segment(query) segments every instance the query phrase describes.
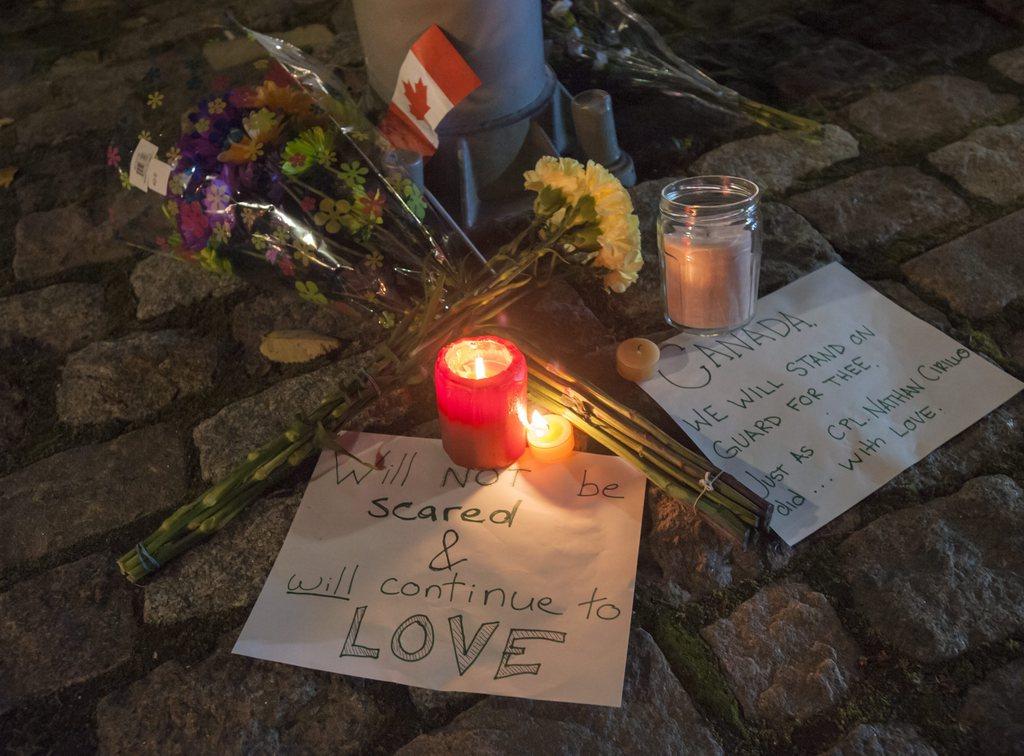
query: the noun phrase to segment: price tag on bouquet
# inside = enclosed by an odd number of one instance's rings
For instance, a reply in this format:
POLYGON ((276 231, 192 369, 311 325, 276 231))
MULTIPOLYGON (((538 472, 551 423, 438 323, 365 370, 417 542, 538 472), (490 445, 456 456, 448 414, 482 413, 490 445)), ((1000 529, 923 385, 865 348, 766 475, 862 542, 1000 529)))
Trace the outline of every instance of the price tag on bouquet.
POLYGON ((355 458, 329 450, 321 455, 285 542, 234 649, 236 654, 421 687, 614 706, 621 702, 645 484, 643 476, 617 457, 579 453, 558 464, 541 464, 528 453, 504 470, 474 470, 452 464, 438 440, 351 433, 341 439, 355 458))
POLYGON ((790 546, 803 539, 1017 393, 1022 383, 886 298, 835 262, 760 300, 752 322, 721 337, 676 336, 663 343, 655 376, 641 385, 668 412, 710 460, 775 506, 771 526, 790 546))

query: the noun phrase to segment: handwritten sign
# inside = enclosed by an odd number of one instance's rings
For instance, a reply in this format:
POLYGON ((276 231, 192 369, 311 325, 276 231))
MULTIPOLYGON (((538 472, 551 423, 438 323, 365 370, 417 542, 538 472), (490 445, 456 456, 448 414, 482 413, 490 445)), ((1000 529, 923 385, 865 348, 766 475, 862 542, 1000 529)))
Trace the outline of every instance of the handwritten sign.
POLYGON ((333 451, 322 454, 276 561, 234 649, 235 653, 307 667, 430 688, 618 706, 621 699, 645 486, 644 477, 617 457, 578 453, 562 464, 543 465, 527 455, 505 470, 474 470, 453 465, 438 440, 351 433, 341 437, 346 449, 375 468, 333 451))
POLYGON ((722 337, 675 336, 664 343, 656 375, 641 385, 662 406, 713 462, 775 505, 772 527, 790 546, 806 537, 1018 392, 1023 384, 881 295, 840 265, 831 264, 760 300, 753 322, 722 337))

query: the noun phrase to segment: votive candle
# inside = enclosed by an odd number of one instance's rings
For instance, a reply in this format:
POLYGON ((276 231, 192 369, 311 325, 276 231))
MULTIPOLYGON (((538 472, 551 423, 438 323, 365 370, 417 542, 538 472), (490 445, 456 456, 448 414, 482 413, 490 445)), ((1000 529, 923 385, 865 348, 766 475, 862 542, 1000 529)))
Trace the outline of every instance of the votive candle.
POLYGON ((616 352, 616 367, 620 376, 629 381, 640 382, 650 379, 654 374, 660 355, 660 350, 657 344, 648 339, 636 337, 625 340, 618 345, 616 352))
POLYGON ((535 410, 527 430, 527 441, 534 458, 541 462, 550 463, 559 461, 569 456, 574 448, 574 436, 572 427, 568 420, 560 415, 550 414, 542 414, 535 410))
POLYGON ((526 405, 527 369, 524 355, 513 343, 495 336, 461 338, 440 349, 435 363, 434 380, 443 446, 452 461, 461 466, 479 469, 506 467, 522 455, 526 447, 525 409, 526 405))

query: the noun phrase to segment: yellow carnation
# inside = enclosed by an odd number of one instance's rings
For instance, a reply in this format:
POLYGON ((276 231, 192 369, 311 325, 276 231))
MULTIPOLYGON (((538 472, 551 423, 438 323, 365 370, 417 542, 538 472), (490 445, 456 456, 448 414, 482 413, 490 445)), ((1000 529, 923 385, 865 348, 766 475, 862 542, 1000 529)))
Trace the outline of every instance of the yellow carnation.
POLYGON ((574 204, 585 192, 585 171, 583 166, 577 161, 570 158, 558 158, 546 156, 539 159, 534 169, 524 172, 525 188, 531 191, 540 192, 546 185, 560 190, 565 194, 569 205, 574 204))
MULTIPOLYGON (((616 177, 604 167, 590 160, 585 166, 570 158, 557 158, 548 156, 540 159, 534 169, 524 173, 525 188, 539 193, 546 187, 558 188, 565 195, 567 207, 574 206, 583 196, 593 197, 598 231, 598 249, 591 260, 592 264, 605 270, 603 281, 607 288, 620 293, 637 280, 643 261, 640 249, 639 223, 629 195, 616 177)), ((559 222, 565 210, 560 208, 551 218, 555 223, 559 222)))

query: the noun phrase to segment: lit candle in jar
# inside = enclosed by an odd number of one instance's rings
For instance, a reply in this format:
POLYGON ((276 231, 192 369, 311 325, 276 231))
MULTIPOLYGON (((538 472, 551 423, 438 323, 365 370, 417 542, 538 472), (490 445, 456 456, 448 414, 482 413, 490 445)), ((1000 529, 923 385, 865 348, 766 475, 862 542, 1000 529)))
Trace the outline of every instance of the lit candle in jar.
POLYGON ((514 344, 498 337, 483 336, 459 339, 441 348, 435 363, 434 380, 444 449, 455 464, 476 469, 505 467, 520 457, 526 448, 526 431, 522 419, 526 404, 527 369, 524 356, 514 344))
POLYGON ((746 230, 732 231, 715 230, 697 235, 666 235, 663 241, 666 270, 665 279, 667 312, 673 323, 700 330, 719 330, 737 326, 748 320, 754 311, 757 260, 752 253, 752 235, 746 230))
POLYGON ((629 381, 639 382, 647 380, 653 376, 660 357, 660 349, 654 342, 643 338, 631 338, 620 343, 616 352, 616 365, 620 376, 629 381))
POLYGON ((662 276, 667 320, 674 325, 696 333, 719 334, 745 325, 755 314, 761 251, 761 235, 759 213, 760 190, 752 181, 726 176, 700 176, 675 181, 663 187, 659 222, 658 239, 663 267, 662 276))
POLYGON ((549 463, 558 461, 567 457, 571 454, 574 448, 574 436, 572 427, 568 420, 561 416, 553 414, 543 415, 535 409, 527 430, 527 441, 534 458, 540 462, 549 463))

